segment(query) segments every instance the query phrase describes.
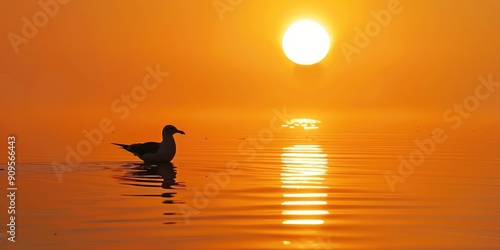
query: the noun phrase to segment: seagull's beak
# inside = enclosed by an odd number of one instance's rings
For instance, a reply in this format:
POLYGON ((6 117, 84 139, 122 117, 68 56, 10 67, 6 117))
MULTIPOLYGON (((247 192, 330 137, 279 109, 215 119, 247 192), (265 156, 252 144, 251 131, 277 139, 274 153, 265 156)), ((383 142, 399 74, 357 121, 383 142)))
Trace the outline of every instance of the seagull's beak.
POLYGON ((183 135, 185 135, 185 132, 180 130, 177 130, 177 133, 179 133, 183 135))

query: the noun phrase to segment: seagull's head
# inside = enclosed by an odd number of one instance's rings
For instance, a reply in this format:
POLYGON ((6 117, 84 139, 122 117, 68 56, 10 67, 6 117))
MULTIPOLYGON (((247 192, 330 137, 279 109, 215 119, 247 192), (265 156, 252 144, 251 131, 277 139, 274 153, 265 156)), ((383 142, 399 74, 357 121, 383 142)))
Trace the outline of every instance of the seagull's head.
POLYGON ((168 135, 172 135, 176 133, 179 133, 184 135, 185 133, 185 132, 178 129, 175 126, 171 125, 166 125, 163 129, 162 133, 164 137, 165 136, 168 135))

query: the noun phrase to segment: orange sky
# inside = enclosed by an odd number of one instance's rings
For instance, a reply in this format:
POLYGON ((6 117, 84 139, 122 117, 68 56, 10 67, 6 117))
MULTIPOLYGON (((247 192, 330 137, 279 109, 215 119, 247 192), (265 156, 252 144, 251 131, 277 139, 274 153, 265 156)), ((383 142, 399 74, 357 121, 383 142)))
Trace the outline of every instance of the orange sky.
MULTIPOLYGON (((193 131, 201 130, 207 117, 210 124, 226 124, 228 116, 244 120, 256 115, 265 119, 272 115, 272 109, 285 107, 293 113, 333 120, 339 117, 401 119, 424 117, 439 120, 445 111, 474 93, 479 83, 477 77, 491 74, 494 80, 500 81, 500 1, 415 1, 405 0, 341 1, 237 0, 145 1, 85 1, 41 0, 42 3, 58 3, 49 7, 53 15, 44 20, 38 1, 1 1, 0 12, 2 17, 0 47, 0 108, 3 120, 0 129, 2 138, 12 133, 18 136, 28 150, 43 145, 46 151, 63 151, 64 146, 81 139, 81 130, 96 128, 102 118, 109 118, 122 134, 111 139, 141 138, 144 133, 151 139, 159 136, 159 130, 168 122, 193 131), (332 50, 321 64, 311 67, 300 67, 287 60, 281 49, 280 40, 287 26, 301 18, 314 19, 325 27, 333 38, 332 50), (370 13, 388 10, 388 6, 398 6, 399 13, 391 15, 391 19, 366 45, 348 59, 342 51, 343 46, 355 45, 356 29, 363 29, 376 18, 370 13), (120 97, 140 85, 148 73, 146 66, 170 73, 133 108, 126 108, 120 97), (34 17, 41 26, 20 44, 11 44, 12 34, 23 36, 24 17, 32 21, 34 17), (223 14, 216 11, 214 1, 229 8, 223 14), (154 132, 144 132, 138 128, 143 125, 154 132)), ((500 90, 480 103, 474 119, 499 121, 500 90)))

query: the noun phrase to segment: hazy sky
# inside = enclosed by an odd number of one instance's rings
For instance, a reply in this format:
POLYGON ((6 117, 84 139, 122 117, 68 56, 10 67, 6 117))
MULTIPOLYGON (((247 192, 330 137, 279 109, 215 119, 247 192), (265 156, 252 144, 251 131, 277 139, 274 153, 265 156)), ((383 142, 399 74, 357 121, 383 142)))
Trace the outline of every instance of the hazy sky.
MULTIPOLYGON (((368 1, 256 0, 125 1, 119 0, 97 1, 40 0, 36 1, 1 1, 0 52, 0 102, 2 109, 1 137, 14 132, 33 150, 37 145, 55 151, 62 151, 64 145, 79 140, 82 130, 96 128, 102 119, 108 119, 123 132, 118 138, 139 137, 144 131, 139 127, 145 125, 148 136, 155 138, 165 123, 181 124, 193 130, 203 127, 199 124, 208 119, 211 124, 224 123, 227 117, 247 119, 255 114, 261 117, 272 115, 272 109, 286 107, 292 112, 306 117, 311 114, 327 119, 333 116, 356 116, 397 118, 426 117, 437 120, 456 103, 462 103, 467 96, 476 95, 479 75, 500 82, 500 1, 490 1, 372 0, 368 1), (333 41, 330 53, 320 64, 312 67, 299 67, 288 60, 282 51, 280 41, 286 27, 295 21, 304 18, 316 20, 326 28, 333 41)), ((481 100, 474 119, 499 120, 500 90, 481 100)))

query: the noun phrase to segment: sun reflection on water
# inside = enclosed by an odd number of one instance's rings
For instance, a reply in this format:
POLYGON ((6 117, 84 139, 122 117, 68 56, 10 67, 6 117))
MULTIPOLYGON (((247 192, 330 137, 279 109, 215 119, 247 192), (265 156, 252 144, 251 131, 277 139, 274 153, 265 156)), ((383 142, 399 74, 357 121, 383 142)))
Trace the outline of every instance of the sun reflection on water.
POLYGON ((327 189, 330 187, 323 185, 324 177, 327 173, 327 154, 323 153, 321 147, 317 145, 295 145, 291 147, 285 147, 281 156, 282 167, 281 178, 282 188, 285 190, 283 196, 285 200, 282 204, 284 207, 282 214, 287 218, 281 223, 285 224, 306 225, 313 225, 324 224, 324 220, 320 216, 329 214, 328 210, 320 209, 328 204, 325 198, 329 195, 324 192, 318 192, 322 189, 327 189))
POLYGON ((283 127, 287 127, 291 129, 303 127, 305 130, 315 129, 319 129, 318 125, 319 123, 320 125, 321 121, 315 119, 307 118, 295 118, 293 119, 288 120, 281 126, 283 127))

